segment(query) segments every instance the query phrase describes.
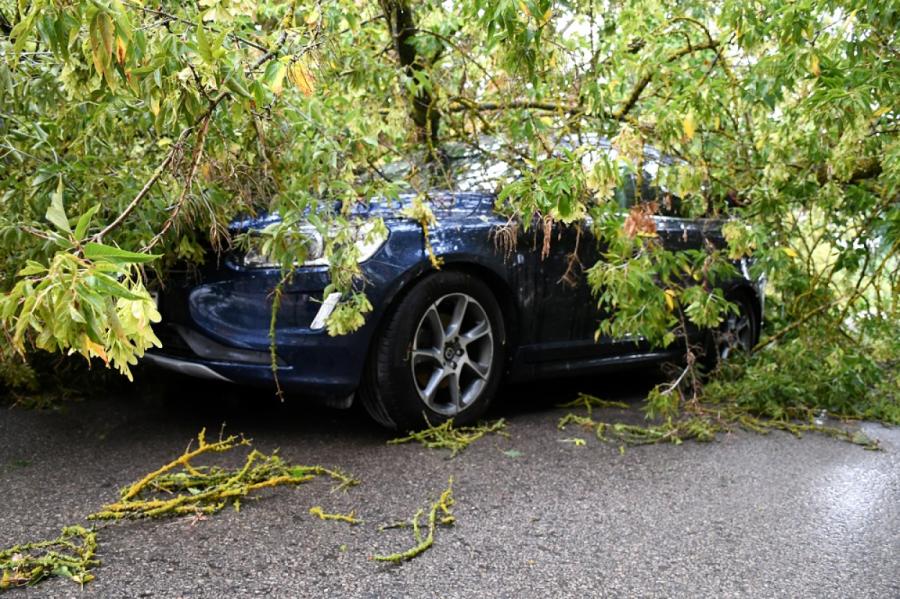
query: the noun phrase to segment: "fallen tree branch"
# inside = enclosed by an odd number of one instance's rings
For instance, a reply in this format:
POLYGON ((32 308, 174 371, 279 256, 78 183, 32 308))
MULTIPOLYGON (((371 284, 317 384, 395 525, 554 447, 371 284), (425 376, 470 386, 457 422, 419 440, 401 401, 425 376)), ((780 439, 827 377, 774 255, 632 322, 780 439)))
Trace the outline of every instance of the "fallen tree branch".
POLYGON ((452 418, 437 426, 431 426, 421 431, 415 432, 405 437, 388 440, 389 445, 403 444, 408 442, 417 441, 426 447, 432 449, 448 449, 452 452, 450 457, 454 457, 472 443, 491 433, 509 437, 506 431, 506 423, 504 419, 500 419, 493 422, 472 426, 454 427, 452 418))
POLYGON ((141 251, 148 252, 161 240, 174 223, 178 216, 192 188, 194 179, 196 175, 203 152, 211 118, 211 109, 201 121, 195 144, 191 165, 189 172, 179 197, 174 206, 171 213, 160 230, 141 251))
POLYGON ((238 511, 241 499, 258 490, 287 485, 299 485, 324 475, 338 482, 337 490, 355 485, 358 481, 341 472, 318 466, 296 466, 287 464, 276 454, 266 455, 256 450, 250 451, 241 469, 229 470, 218 467, 193 466, 190 461, 204 454, 225 452, 240 446, 250 446, 250 441, 233 435, 211 444, 205 441, 205 428, 198 436, 199 446, 191 451, 190 444, 184 454, 121 491, 119 501, 106 505, 99 511, 88 516, 88 520, 116 520, 191 515, 205 515, 217 513, 230 504, 238 511), (173 471, 180 466, 181 471, 173 471))
POLYGON ((386 555, 374 555, 371 559, 378 561, 397 563, 410 560, 422 554, 433 545, 435 531, 438 524, 449 526, 455 524, 455 518, 450 509, 454 503, 454 499, 452 495, 452 489, 453 477, 448 480, 448 487, 431 506, 428 513, 427 525, 428 529, 427 535, 422 538, 420 520, 424 510, 419 510, 410 521, 382 527, 382 529, 410 526, 413 528, 413 536, 417 543, 415 546, 405 551, 386 555))
MULTIPOLYGON (((152 8, 141 5, 137 3, 128 2, 129 5, 145 13, 159 17, 165 20, 179 23, 191 28, 197 27, 195 23, 164 11, 158 8, 152 8)), ((261 51, 266 52, 267 48, 262 45, 233 33, 229 33, 228 37, 237 42, 254 48, 261 51)), ((217 33, 217 30, 212 30, 217 33)))
POLYGON ((115 219, 98 233, 92 237, 92 241, 100 243, 103 237, 121 225, 143 200, 171 163, 176 155, 187 136, 193 129, 193 127, 188 127, 183 130, 162 162, 154 171, 151 177, 147 180, 142 188, 126 207, 124 211, 115 219))
POLYGON ((15 587, 34 585, 52 576, 64 576, 81 585, 91 581, 94 577, 89 571, 100 563, 95 557, 97 546, 96 533, 80 526, 71 526, 63 529, 61 535, 56 539, 17 545, 0 551, 0 592, 15 587))
MULTIPOLYGON (((449 107, 448 112, 461 112, 469 110, 481 112, 492 112, 508 110, 527 109, 566 114, 570 116, 580 116, 586 114, 585 108, 579 104, 568 101, 543 101, 515 100, 507 102, 489 102, 479 103, 460 96, 450 99, 457 104, 449 107)), ((617 110, 611 113, 602 113, 599 117, 622 121, 634 107, 651 81, 656 71, 650 71, 638 80, 622 106, 617 110)), ((665 63, 671 63, 693 52, 719 48, 718 40, 711 39, 706 42, 697 45, 689 44, 674 52, 666 58, 665 63)))
POLYGON ((531 109, 551 112, 573 114, 582 113, 583 109, 575 104, 531 101, 515 101, 496 103, 497 102, 477 103, 461 97, 458 97, 451 100, 458 103, 448 109, 451 112, 460 112, 468 110, 474 110, 484 112, 488 112, 521 109, 531 109))
MULTIPOLYGON (((623 119, 634 107, 639 100, 644 90, 653 78, 657 71, 655 70, 649 70, 637 82, 622 107, 612 113, 612 118, 619 120, 623 119)), ((690 43, 669 55, 664 62, 671 63, 693 52, 711 49, 716 49, 719 45, 718 41, 710 38, 702 44, 694 45, 690 43)))
MULTIPOLYGON (((144 249, 146 251, 156 245, 163 235, 171 226, 185 200, 197 170, 212 114, 221 101, 230 94, 224 90, 210 100, 208 108, 197 120, 195 125, 184 129, 161 164, 157 168, 139 192, 122 213, 113 221, 91 239, 95 242, 101 242, 103 237, 121 225, 143 200, 171 163, 189 133, 196 128, 200 128, 198 134, 191 168, 184 188, 176 204, 175 213, 164 223, 163 230, 158 233, 144 249)), ((250 67, 250 71, 254 70, 275 56, 284 44, 287 38, 287 31, 282 31, 276 44, 270 49, 263 49, 267 51, 250 67)))

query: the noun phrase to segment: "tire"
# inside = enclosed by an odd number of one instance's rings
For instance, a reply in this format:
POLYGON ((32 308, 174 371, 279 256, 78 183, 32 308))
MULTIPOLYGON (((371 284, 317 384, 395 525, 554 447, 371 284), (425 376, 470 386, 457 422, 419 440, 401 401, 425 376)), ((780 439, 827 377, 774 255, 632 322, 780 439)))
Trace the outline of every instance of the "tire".
POLYGON ((502 379, 506 351, 505 328, 502 314, 494 294, 484 282, 471 274, 459 271, 441 271, 426 276, 413 287, 388 314, 385 326, 374 340, 360 394, 364 407, 377 422, 391 429, 414 430, 430 425, 436 425, 452 418, 456 425, 471 424, 481 417, 491 402, 502 379))
POLYGON ((728 313, 719 327, 709 332, 707 336, 702 363, 706 371, 710 372, 736 352, 750 354, 759 337, 759 319, 753 306, 750 294, 742 291, 728 296, 727 299, 738 307, 738 314, 728 313))

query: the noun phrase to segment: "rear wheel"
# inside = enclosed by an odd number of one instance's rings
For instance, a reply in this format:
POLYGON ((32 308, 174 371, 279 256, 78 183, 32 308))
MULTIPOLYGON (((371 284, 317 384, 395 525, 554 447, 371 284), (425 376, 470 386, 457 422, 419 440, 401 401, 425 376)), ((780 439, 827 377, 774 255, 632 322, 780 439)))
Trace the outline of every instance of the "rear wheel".
POLYGON ((710 332, 707 342, 703 361, 707 371, 713 370, 718 364, 727 360, 737 353, 749 354, 757 342, 759 333, 759 322, 750 297, 747 293, 742 292, 727 298, 738 307, 737 314, 729 312, 718 328, 710 332))
POLYGON ((505 331, 502 315, 493 293, 485 283, 470 274, 457 271, 443 271, 429 275, 414 286, 392 311, 383 330, 374 343, 361 393, 364 406, 373 418, 385 426, 406 430, 439 423, 452 418, 456 424, 472 423, 482 415, 492 400, 501 379, 505 353, 505 331))

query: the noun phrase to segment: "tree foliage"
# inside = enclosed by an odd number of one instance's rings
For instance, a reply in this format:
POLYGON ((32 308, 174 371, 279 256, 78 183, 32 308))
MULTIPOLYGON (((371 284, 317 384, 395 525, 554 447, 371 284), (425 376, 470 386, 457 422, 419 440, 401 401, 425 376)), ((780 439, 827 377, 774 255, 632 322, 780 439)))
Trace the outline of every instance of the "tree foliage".
MULTIPOLYGON (((145 288, 146 277, 179 261, 200 262, 233 243, 226 224, 237 214, 276 210, 286 218, 271 229, 265 250, 288 272, 310 244, 294 225, 302 221, 323 235, 334 290, 344 297, 328 328, 342 333, 361 325, 368 303, 357 275, 354 206, 377 196, 418 193, 421 213, 427 215, 428 179, 416 170, 400 182, 384 176, 385 165, 412 154, 436 164, 450 141, 477 147, 515 165, 522 176, 499 183, 497 209, 523 226, 580 225, 588 215, 605 248, 603 259, 586 271, 602 305, 614 310, 602 331, 613 335, 640 334, 660 344, 672 343, 677 326, 717 324, 729 306, 716 281, 734 259, 753 256, 753 275, 768 275, 774 327, 765 343, 771 348, 812 333, 853 349, 879 370, 898 360, 897 341, 879 339, 884 324, 897 322, 900 155, 898 120, 900 4, 870 0, 597 0, 318 1, 204 0, 194 3, 111 0, 0 0, 0 287, 7 291, 0 304, 1 327, 19 353, 33 347, 98 357, 125 371, 155 341, 150 326, 157 316, 145 288), (628 174, 668 192, 684 215, 727 218, 728 247, 675 254, 662 249, 649 224, 654 205, 620 214, 614 192, 628 174), (677 159, 648 170, 645 159, 648 145, 677 159), (592 146, 599 137, 610 139, 617 157, 593 156, 592 146), (878 359, 867 348, 879 342, 878 359)), ((23 378, 10 370, 11 351, 5 349, 3 373, 23 378)))

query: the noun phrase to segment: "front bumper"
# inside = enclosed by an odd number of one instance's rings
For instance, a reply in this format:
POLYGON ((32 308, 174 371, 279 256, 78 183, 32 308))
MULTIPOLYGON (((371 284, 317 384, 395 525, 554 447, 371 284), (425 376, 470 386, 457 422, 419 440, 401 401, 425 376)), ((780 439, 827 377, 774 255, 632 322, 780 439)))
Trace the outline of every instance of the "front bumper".
MULTIPOLYGON (((274 392, 276 388, 276 382, 271 367, 261 365, 198 359, 168 355, 159 349, 145 354, 144 360, 153 366, 188 376, 215 381, 240 384, 270 389, 274 392)), ((278 367, 278 385, 288 394, 305 396, 339 407, 349 407, 359 382, 345 372, 321 373, 314 374, 309 371, 298 370, 292 367, 278 367)))
MULTIPOLYGON (((276 385, 269 333, 272 313, 272 290, 280 279, 278 271, 244 271, 227 266, 194 276, 174 276, 159 295, 159 308, 163 321, 154 328, 163 344, 161 349, 147 352, 146 361, 156 366, 191 376, 268 388, 274 391, 276 385)), ((352 334, 334 337, 328 335, 324 328, 325 321, 339 299, 336 293, 322 301, 323 291, 327 282, 324 269, 306 269, 297 272, 290 284, 285 286, 276 320, 275 337, 277 383, 287 393, 309 396, 340 405, 346 404, 360 383, 370 337, 370 323, 352 334)))
POLYGON ((145 355, 146 361, 161 368, 197 378, 227 382, 234 382, 216 371, 208 365, 198 362, 191 361, 187 359, 168 356, 154 352, 150 352, 145 355))

